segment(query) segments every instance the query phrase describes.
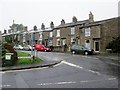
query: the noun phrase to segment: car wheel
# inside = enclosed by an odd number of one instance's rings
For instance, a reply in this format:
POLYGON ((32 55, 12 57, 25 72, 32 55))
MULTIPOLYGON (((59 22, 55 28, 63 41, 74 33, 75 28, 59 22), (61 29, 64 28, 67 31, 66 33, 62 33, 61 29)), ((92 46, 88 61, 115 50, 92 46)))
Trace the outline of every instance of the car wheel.
POLYGON ((45 52, 47 51, 46 49, 45 52))
POLYGON ((77 52, 73 51, 72 50, 72 54, 75 54, 77 52))
POLYGON ((87 55, 88 55, 88 51, 85 51, 84 54, 87 55))

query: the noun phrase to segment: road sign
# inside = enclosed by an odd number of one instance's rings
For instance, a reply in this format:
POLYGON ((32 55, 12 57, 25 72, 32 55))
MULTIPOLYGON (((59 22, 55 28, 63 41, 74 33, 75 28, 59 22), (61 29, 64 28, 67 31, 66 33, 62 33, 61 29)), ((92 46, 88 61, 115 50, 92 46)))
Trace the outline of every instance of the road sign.
POLYGON ((34 42, 34 38, 30 38, 29 42, 30 41, 32 44, 34 42))

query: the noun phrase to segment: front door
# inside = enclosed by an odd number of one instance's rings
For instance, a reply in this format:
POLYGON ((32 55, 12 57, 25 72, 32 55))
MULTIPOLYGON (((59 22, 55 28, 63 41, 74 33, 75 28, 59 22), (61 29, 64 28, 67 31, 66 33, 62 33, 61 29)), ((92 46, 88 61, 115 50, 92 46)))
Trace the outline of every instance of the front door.
POLYGON ((45 46, 48 46, 48 40, 46 38, 45 42, 45 46))
POLYGON ((95 51, 97 51, 98 53, 99 49, 99 42, 97 41, 95 41, 95 51))

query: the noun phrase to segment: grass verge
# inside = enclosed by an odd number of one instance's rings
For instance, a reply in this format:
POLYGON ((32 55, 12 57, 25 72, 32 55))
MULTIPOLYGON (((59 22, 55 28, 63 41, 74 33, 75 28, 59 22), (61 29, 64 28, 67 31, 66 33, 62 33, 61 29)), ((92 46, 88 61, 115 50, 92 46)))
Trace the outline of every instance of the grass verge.
MULTIPOLYGON (((41 58, 35 57, 34 61, 32 63, 30 58, 19 58, 15 66, 22 65, 29 65, 30 64, 42 62, 44 60, 39 59, 41 58)), ((18 57, 30 57, 31 55, 27 53, 18 51, 17 52, 18 57)))
POLYGON ((30 58, 21 58, 23 59, 18 59, 17 64, 16 62, 17 67, 19 65, 26 65, 36 63, 43 62, 41 61, 44 61, 39 58, 35 58, 33 62, 32 63, 30 58))
POLYGON ((26 56, 32 56, 30 54, 23 52, 17 51, 18 58, 19 57, 26 57, 24 56, 28 57, 26 56))

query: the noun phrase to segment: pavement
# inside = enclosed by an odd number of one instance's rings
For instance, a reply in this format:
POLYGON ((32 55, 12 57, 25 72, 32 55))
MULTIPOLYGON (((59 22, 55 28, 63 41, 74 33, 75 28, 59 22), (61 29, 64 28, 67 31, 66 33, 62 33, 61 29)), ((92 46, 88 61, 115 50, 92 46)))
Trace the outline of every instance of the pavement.
POLYGON ((49 60, 46 58, 41 57, 43 58, 41 58, 43 61, 39 63, 36 63, 27 65, 13 66, 9 66, 0 68, 2 72, 3 71, 14 70, 29 69, 32 68, 45 67, 52 67, 54 65, 58 64, 63 60, 49 60))
POLYGON ((116 60, 120 61, 120 56, 102 56, 98 55, 95 57, 102 59, 115 60, 116 60))
MULTIPOLYGON (((17 66, 13 66, 3 67, 2 66, 1 71, 16 70, 27 69, 33 68, 44 67, 52 67, 54 65, 58 64, 63 60, 49 60, 48 58, 42 57, 40 58, 44 61, 43 62, 26 65, 17 66)), ((102 57, 102 59, 115 60, 119 60, 120 57, 119 55, 119 57, 117 56, 104 56, 96 55, 94 56, 101 59, 102 57)), ((120 62, 120 61, 119 61, 119 62, 120 62)))

